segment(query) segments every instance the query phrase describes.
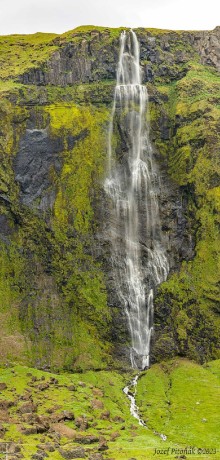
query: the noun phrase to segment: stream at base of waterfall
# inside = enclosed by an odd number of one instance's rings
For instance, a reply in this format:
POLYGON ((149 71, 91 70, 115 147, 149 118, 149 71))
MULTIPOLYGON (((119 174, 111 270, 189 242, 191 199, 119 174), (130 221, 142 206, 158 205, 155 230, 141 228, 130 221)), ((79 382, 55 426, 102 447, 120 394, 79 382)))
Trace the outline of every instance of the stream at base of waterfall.
MULTIPOLYGON (((131 337, 130 359, 132 367, 138 369, 147 369, 150 364, 150 350, 153 328, 153 301, 155 288, 167 278, 169 267, 163 242, 159 215, 158 196, 160 182, 156 167, 153 160, 153 151, 149 134, 150 127, 149 120, 147 87, 142 84, 140 62, 140 52, 138 40, 134 30, 122 32, 120 40, 120 48, 117 72, 117 81, 115 89, 113 105, 108 134, 108 172, 104 187, 109 198, 111 219, 109 234, 112 249, 111 256, 115 286, 119 300, 126 313, 131 337)), ((146 426, 144 422, 140 417, 135 401, 136 388, 139 376, 139 372, 128 386, 123 389, 130 401, 130 410, 141 426, 146 426)), ((157 433, 164 441, 167 436, 157 433)))
MULTIPOLYGON (((123 388, 123 392, 125 393, 128 398, 130 402, 130 412, 133 417, 138 420, 139 425, 143 427, 148 428, 146 424, 139 414, 139 409, 136 403, 136 398, 135 400, 137 389, 137 385, 140 374, 138 373, 131 381, 127 386, 123 388)), ((167 439, 167 437, 165 434, 159 433, 153 429, 153 433, 158 436, 164 441, 168 440, 167 439)))

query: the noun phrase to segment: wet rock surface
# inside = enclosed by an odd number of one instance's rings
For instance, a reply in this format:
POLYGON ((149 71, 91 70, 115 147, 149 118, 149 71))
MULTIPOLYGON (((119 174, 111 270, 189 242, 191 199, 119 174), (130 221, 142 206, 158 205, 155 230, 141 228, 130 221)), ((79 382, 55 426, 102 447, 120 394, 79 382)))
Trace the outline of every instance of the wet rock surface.
MULTIPOLYGON (((61 162, 59 156, 63 148, 63 143, 62 139, 58 139, 54 140, 49 138, 48 133, 46 129, 38 130, 37 128, 32 130, 27 130, 26 133, 20 143, 19 151, 14 162, 15 176, 16 181, 19 183, 21 192, 21 202, 30 206, 34 200, 41 197, 49 185, 49 169, 51 165, 59 172, 61 168, 61 162)), ((55 196, 53 196, 50 205, 52 207, 55 196)))
MULTIPOLYGON (((55 190, 47 191, 52 184, 50 176, 50 172, 54 169, 55 172, 59 174, 62 167, 62 153, 64 149, 64 139, 57 137, 53 138, 47 128, 41 129, 34 128, 32 129, 27 129, 25 133, 21 138, 18 152, 14 161, 14 165, 15 179, 18 183, 20 188, 20 195, 21 203, 31 207, 37 199, 40 201, 38 205, 39 210, 44 211, 48 209, 52 209, 56 195, 55 190)), ((67 148, 71 149, 74 145, 78 138, 79 137, 69 136, 67 148)), ((31 124, 35 124, 33 120, 31 124)))

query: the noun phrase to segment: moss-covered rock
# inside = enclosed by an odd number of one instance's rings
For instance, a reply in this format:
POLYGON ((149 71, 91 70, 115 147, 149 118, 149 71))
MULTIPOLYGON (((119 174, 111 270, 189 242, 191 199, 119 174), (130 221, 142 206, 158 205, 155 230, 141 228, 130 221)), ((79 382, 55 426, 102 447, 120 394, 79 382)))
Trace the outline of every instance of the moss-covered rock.
MULTIPOLYGON (((1 286, 2 342, 10 334, 12 343, 21 340, 23 360, 38 366, 74 368, 105 367, 109 362, 110 344, 107 338, 111 315, 107 304, 105 282, 100 263, 95 262, 92 253, 92 246, 97 224, 94 217, 93 205, 101 183, 105 161, 105 137, 104 132, 109 112, 104 108, 78 106, 74 104, 52 105, 41 108, 15 108, 6 99, 2 108, 2 124, 7 134, 2 141, 2 165, 8 165, 3 169, 1 194, 2 212, 2 254, 1 286)), ((21 353, 12 346, 3 353, 4 359, 19 359, 21 353)))
MULTIPOLYGON (((195 256, 192 261, 182 264, 180 272, 173 275, 160 287, 156 303, 156 328, 160 327, 160 334, 167 334, 167 329, 172 332, 180 354, 202 361, 219 356, 219 284, 219 213, 219 181, 220 166, 218 153, 220 148, 219 133, 220 112, 218 103, 219 99, 219 77, 217 73, 198 65, 192 65, 191 69, 184 78, 175 84, 165 88, 158 87, 160 105, 156 102, 152 102, 152 126, 155 138, 155 143, 167 161, 168 169, 173 180, 182 188, 188 191, 188 218, 191 222, 191 230, 196 237, 195 256), (169 135, 167 139, 161 136, 159 118, 168 119, 169 135)), ((158 345, 155 345, 155 352, 158 360, 158 345)))
MULTIPOLYGON (((117 304, 109 261, 110 253, 103 232, 103 221, 108 223, 108 213, 102 189, 106 160, 107 128, 113 95, 121 29, 98 28, 89 26, 76 29, 60 36, 51 34, 1 37, 0 126, 1 168, 0 172, 1 272, 0 293, 1 339, 7 346, 1 346, 1 360, 15 359, 40 367, 75 369, 102 368, 119 363, 113 360, 114 352, 124 364, 128 355, 129 337, 125 316, 117 304)), ((162 184, 159 194, 162 227, 169 249, 171 272, 167 281, 158 289, 155 305, 155 344, 153 348, 153 359, 158 361, 178 354, 202 361, 219 356, 219 213, 219 80, 216 38, 220 29, 209 32, 177 32, 152 29, 136 29, 141 47, 141 62, 144 78, 149 90, 151 133, 162 184)))
POLYGON ((199 460, 203 448, 206 460, 212 460, 216 448, 216 459, 219 454, 219 391, 220 361, 214 361, 203 366, 181 359, 155 365, 138 379, 136 398, 139 409, 147 427, 140 426, 131 414, 129 401, 122 389, 132 377, 131 373, 124 373, 113 371, 89 371, 82 373, 70 373, 54 374, 19 365, 1 367, 0 421, 1 443, 0 453, 6 451, 3 447, 7 442, 7 452, 22 455, 25 460, 43 457, 53 460, 61 460, 71 452, 83 453, 91 460, 103 460, 102 453, 105 449, 105 457, 120 460, 131 458, 142 460, 148 459, 163 458, 170 460, 176 455, 184 455, 184 449, 190 446, 194 449, 193 458, 199 460), (161 439, 160 434, 168 436, 166 441, 161 439), (160 456, 159 451, 163 452, 160 456))

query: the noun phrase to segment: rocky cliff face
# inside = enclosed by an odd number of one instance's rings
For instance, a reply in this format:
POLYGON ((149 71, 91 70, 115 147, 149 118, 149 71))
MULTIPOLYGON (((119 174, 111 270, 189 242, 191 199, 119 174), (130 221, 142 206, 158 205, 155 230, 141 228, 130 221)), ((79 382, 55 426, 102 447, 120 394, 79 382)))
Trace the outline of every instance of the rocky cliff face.
MULTIPOLYGON (((90 28, 86 27, 58 36, 2 37, 2 53, 7 56, 2 65, 0 91, 1 168, 0 197, 1 280, 0 289, 1 337, 0 353, 3 360, 16 359, 42 367, 77 369, 98 368, 128 364, 129 335, 126 320, 115 291, 110 261, 110 249, 107 236, 109 219, 108 202, 102 187, 105 175, 106 147, 106 136, 112 100, 121 29, 90 28)), ((181 32, 140 29, 136 31, 140 41, 143 78, 148 87, 151 119, 151 136, 161 181, 158 185, 162 229, 168 248, 171 269, 169 279, 158 289, 155 308, 155 332, 152 359, 158 360, 178 354, 202 361, 219 356, 219 276, 217 271, 219 227, 219 83, 219 48, 220 30, 218 26, 213 32, 181 32)))
MULTIPOLYGON (((28 70, 17 78, 24 84, 66 86, 81 83, 115 79, 118 59, 118 37, 120 30, 114 32, 110 29, 103 29, 99 28, 85 33, 70 32, 52 41, 57 48, 43 65, 28 70)), ((219 45, 220 35, 220 28, 216 27, 213 31, 203 32, 188 32, 160 31, 140 29, 138 33, 141 49, 141 55, 144 77, 144 82, 157 80, 161 77, 165 81, 177 80, 185 75, 189 67, 189 61, 199 58, 202 64, 213 65, 218 71, 220 67, 219 57, 220 53, 219 45)))

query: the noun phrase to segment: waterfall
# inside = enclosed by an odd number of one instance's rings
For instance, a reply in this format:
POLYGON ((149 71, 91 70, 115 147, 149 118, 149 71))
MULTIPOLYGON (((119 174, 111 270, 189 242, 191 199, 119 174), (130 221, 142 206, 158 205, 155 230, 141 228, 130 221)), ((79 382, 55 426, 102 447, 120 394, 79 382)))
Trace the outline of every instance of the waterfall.
POLYGON ((130 32, 122 32, 120 40, 120 49, 117 73, 117 81, 108 135, 108 171, 105 183, 105 190, 110 199, 111 219, 109 235, 112 245, 112 261, 115 287, 118 296, 127 316, 131 337, 130 359, 133 368, 149 368, 150 345, 153 328, 153 306, 154 290, 156 286, 166 279, 168 272, 168 264, 163 245, 159 215, 157 192, 159 185, 159 179, 153 159, 152 147, 149 136, 148 107, 148 96, 147 89, 141 82, 141 69, 139 63, 139 44, 135 32, 131 30, 130 32))

